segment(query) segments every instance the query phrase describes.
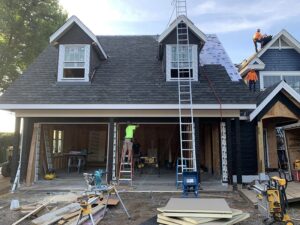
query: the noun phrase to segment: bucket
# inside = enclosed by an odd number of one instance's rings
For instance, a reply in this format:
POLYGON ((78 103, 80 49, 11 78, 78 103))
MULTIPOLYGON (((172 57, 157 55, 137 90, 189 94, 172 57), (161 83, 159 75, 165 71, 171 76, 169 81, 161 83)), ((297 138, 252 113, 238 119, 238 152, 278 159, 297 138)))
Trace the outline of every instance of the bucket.
POLYGON ((10 206, 10 210, 16 210, 20 208, 19 200, 17 200, 13 199, 11 202, 10 206))

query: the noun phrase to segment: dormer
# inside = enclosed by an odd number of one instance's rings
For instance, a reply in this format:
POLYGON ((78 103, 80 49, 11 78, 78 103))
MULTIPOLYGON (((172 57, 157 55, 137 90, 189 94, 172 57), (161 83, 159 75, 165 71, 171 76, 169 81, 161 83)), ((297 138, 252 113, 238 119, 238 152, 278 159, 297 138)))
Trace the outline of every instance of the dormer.
MULTIPOLYGON (((187 75, 190 71, 193 81, 198 81, 199 55, 200 52, 205 43, 207 36, 195 26, 187 17, 183 16, 179 16, 176 20, 174 20, 166 30, 160 35, 158 39, 159 45, 159 58, 163 63, 163 69, 166 74, 166 81, 178 81, 178 65, 177 58, 178 52, 183 52, 182 56, 183 60, 187 60, 187 63, 183 63, 180 66, 182 71, 187 71, 187 75), (181 42, 178 51, 177 48, 177 35, 181 35, 182 32, 186 32, 186 28, 188 28, 188 35, 189 48, 187 51, 187 42, 181 42), (188 57, 191 59, 189 64, 188 61, 189 61, 188 57), (176 31, 178 26, 178 32, 176 31)), ((183 73, 181 78, 186 78, 185 74, 183 73)))
POLYGON ((76 16, 71 16, 66 22, 63 26, 58 29, 55 33, 51 35, 50 39, 50 43, 58 48, 59 52, 58 63, 57 78, 57 82, 65 83, 76 82, 90 82, 92 75, 98 66, 101 60, 106 60, 107 56, 97 38, 76 16))

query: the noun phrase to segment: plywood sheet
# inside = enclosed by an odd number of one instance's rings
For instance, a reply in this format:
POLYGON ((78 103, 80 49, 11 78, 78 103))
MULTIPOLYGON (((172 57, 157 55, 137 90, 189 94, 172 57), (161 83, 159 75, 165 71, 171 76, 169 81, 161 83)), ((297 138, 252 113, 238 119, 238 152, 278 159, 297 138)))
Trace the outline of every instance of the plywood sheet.
POLYGON ((194 225, 194 224, 183 220, 179 218, 173 218, 164 216, 161 214, 156 215, 159 217, 157 218, 168 222, 173 222, 174 224, 185 225, 194 225))
POLYGON ((225 200, 226 199, 212 199, 192 198, 171 198, 164 209, 164 212, 167 213, 167 212, 172 213, 178 212, 183 213, 201 213, 220 214, 228 214, 232 215, 232 211, 225 200))
POLYGON ((177 212, 171 213, 167 212, 169 213, 163 213, 164 216, 173 217, 181 217, 198 218, 224 218, 228 219, 232 218, 232 214, 224 213, 219 213, 221 214, 215 213, 183 213, 177 212))
MULTIPOLYGON (((185 221, 187 221, 197 225, 200 224, 205 224, 205 223, 217 220, 217 218, 195 218, 183 217, 182 219, 185 221)), ((235 209, 231 209, 232 211, 232 216, 237 216, 242 214, 244 213, 240 210, 235 209)))
POLYGON ((231 219, 221 219, 216 221, 205 223, 205 225, 232 225, 245 220, 250 217, 250 214, 248 213, 245 213, 235 216, 231 219))

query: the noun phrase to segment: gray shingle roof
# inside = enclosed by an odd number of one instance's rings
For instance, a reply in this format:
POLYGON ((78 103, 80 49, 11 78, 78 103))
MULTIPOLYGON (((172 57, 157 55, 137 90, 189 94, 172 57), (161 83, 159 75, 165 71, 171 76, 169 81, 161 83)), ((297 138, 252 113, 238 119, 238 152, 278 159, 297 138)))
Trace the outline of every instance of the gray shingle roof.
MULTIPOLYGON (((156 40, 156 36, 99 36, 98 38, 109 58, 101 63, 100 67, 97 71, 91 84, 81 84, 63 85, 56 82, 57 71, 58 51, 55 47, 49 46, 45 49, 25 73, 14 82, 0 98, 0 104, 177 104, 177 82, 166 82, 161 63, 157 58, 158 48, 158 44, 156 40)), ((223 104, 252 104, 255 102, 253 97, 248 91, 245 84, 241 81, 232 83, 224 67, 220 65, 205 65, 200 67, 200 73, 199 82, 193 82, 193 99, 195 104, 213 104, 217 103, 216 99, 208 83, 206 76, 210 79, 223 104)))

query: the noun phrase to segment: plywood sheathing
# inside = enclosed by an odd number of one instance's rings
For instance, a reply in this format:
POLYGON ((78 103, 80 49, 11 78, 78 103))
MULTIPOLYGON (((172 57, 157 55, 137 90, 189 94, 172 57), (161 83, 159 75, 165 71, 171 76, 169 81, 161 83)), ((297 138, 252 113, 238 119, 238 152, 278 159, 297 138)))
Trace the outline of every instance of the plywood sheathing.
POLYGON ((288 107, 279 101, 277 102, 276 102, 274 106, 263 116, 263 119, 270 118, 279 117, 283 117, 298 120, 299 117, 293 113, 293 112, 288 109, 288 107))
MULTIPOLYGON (((294 160, 300 160, 300 128, 297 129, 287 130, 285 132, 287 147, 287 149, 289 154, 291 166, 292 169, 294 169, 294 165, 292 164, 296 161, 294 160)), ((300 193, 299 191, 299 195, 300 197, 300 193)), ((300 188, 299 189, 300 191, 300 188)))
POLYGON ((232 211, 225 200, 223 199, 203 199, 195 198, 191 199, 181 198, 171 198, 163 210, 165 214, 166 213, 171 212, 171 213, 178 212, 199 213, 226 214, 232 215, 232 211))

